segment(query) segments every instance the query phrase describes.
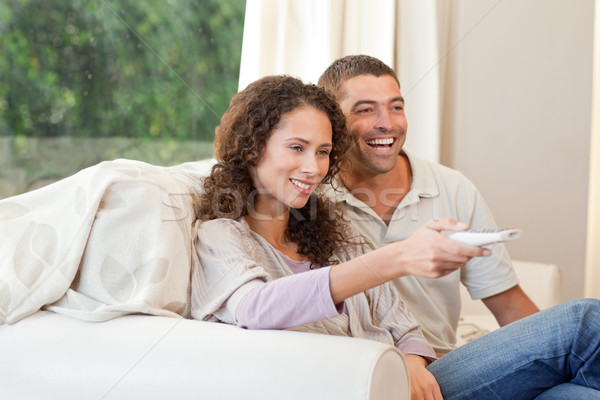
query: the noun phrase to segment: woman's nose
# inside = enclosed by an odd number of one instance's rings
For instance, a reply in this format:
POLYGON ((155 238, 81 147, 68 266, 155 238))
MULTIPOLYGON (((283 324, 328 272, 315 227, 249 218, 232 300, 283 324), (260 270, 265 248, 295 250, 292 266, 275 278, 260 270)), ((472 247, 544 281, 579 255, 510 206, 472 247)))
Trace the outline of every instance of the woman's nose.
POLYGON ((313 175, 317 175, 319 171, 319 165, 315 155, 307 154, 308 155, 304 158, 301 170, 302 172, 312 176, 313 175))

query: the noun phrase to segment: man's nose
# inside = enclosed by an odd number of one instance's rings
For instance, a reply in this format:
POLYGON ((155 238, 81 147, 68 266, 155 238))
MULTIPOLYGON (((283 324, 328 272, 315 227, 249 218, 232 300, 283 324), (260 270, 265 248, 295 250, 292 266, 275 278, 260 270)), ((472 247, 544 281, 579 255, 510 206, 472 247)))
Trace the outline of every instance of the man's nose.
POLYGON ((378 117, 373 127, 375 129, 382 132, 387 132, 393 129, 393 125, 392 120, 390 116, 390 114, 387 110, 383 110, 378 113, 377 117, 378 117))

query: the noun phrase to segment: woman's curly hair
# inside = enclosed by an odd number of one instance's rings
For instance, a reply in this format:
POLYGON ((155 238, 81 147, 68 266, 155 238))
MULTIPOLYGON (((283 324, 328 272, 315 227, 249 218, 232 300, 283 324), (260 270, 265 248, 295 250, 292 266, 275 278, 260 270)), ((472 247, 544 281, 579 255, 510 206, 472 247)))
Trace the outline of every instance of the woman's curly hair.
MULTIPOLYGON (((333 96, 318 86, 304 83, 298 79, 284 75, 266 77, 252 83, 245 89, 234 96, 229 107, 215 131, 215 155, 218 162, 203 182, 203 190, 195 199, 196 216, 200 219, 230 218, 235 219, 248 215, 251 195, 255 188, 249 171, 258 164, 263 154, 267 141, 280 122, 283 115, 303 106, 310 106, 326 114, 332 126, 332 149, 329 156, 329 170, 322 182, 327 183, 340 171, 346 153, 354 142, 347 132, 345 118, 333 96)), ((347 225, 334 205, 319 195, 313 194, 302 209, 292 209, 286 234, 289 239, 297 244, 299 253, 316 265, 328 265, 334 262, 333 256, 336 250, 342 248, 350 236, 347 225)))

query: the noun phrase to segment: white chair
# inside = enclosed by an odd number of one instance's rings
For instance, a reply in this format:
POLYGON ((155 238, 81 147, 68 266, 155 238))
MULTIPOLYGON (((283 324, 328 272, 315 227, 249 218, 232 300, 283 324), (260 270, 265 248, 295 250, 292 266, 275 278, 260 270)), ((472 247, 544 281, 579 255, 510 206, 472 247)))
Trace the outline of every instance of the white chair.
MULTIPOLYGON (((513 266, 519 279, 521 288, 541 310, 561 303, 561 286, 562 282, 560 269, 556 265, 534 262, 513 260, 513 266)), ((461 345, 500 327, 498 322, 481 300, 472 300, 465 286, 461 286, 461 299, 462 303, 461 316, 457 331, 457 344, 461 345)))

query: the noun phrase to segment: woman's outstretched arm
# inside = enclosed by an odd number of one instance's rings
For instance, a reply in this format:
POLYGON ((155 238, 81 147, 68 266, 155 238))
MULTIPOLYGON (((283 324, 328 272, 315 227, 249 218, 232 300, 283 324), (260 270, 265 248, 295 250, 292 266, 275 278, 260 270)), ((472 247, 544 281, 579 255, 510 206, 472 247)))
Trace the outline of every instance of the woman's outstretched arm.
POLYGON ((450 231, 465 230, 467 226, 452 219, 447 218, 436 221, 430 221, 405 240, 393 243, 338 265, 332 267, 330 279, 332 298, 334 303, 338 303, 356 294, 402 276, 413 275, 428 278, 438 278, 446 275, 465 265, 473 257, 487 256, 491 254, 490 250, 460 243, 444 236, 441 231, 452 230, 450 231))

